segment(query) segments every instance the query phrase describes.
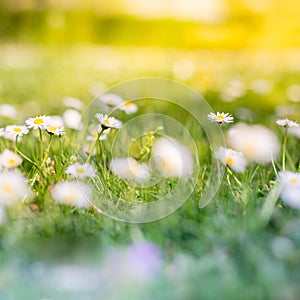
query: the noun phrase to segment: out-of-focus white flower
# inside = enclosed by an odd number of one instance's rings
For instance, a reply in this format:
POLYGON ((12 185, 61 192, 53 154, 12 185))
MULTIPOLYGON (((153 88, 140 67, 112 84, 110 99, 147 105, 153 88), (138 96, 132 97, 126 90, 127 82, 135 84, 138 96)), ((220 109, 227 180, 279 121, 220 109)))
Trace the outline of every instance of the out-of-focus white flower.
POLYGON ((65 97, 63 100, 63 102, 65 106, 73 108, 78 110, 82 110, 84 108, 84 104, 83 103, 80 99, 72 97, 65 97))
POLYGON ((226 87, 221 91, 220 98, 225 102, 230 102, 235 100, 236 99, 244 96, 246 92, 245 84, 242 81, 238 80, 235 79, 230 81, 227 87, 226 87))
POLYGON ((292 85, 288 87, 287 91, 287 95, 290 100, 294 102, 300 102, 300 85, 295 85, 297 84, 293 85, 292 85))
POLYGON ((246 158, 243 154, 243 153, 235 151, 231 149, 220 147, 215 153, 215 155, 223 164, 228 166, 232 169, 238 173, 242 173, 245 172, 248 163, 246 158))
POLYGON ((279 172, 278 177, 280 185, 280 196, 283 201, 291 207, 295 209, 300 209, 300 173, 296 172, 286 171, 281 171, 283 172, 279 172))
POLYGON ((193 165, 193 160, 192 155, 189 149, 185 146, 180 143, 176 140, 172 138, 168 137, 169 138, 161 138, 155 141, 152 148, 152 157, 155 169, 157 169, 163 176, 170 177, 178 177, 176 178, 188 177, 192 175, 194 166, 193 165))
POLYGON ((84 208, 89 208, 92 198, 92 191, 90 187, 84 183, 76 181, 64 181, 56 184, 51 190, 51 195, 53 199, 57 202, 61 204, 70 205, 75 207, 84 208))
POLYGON ((5 117, 12 119, 14 119, 16 117, 17 113, 17 111, 15 107, 9 104, 3 104, 1 105, 0 106, 0 116, 5 117))
POLYGON ((20 137, 28 133, 29 131, 27 127, 23 125, 24 126, 10 125, 5 128, 5 132, 10 135, 16 136, 20 136, 20 137))
POLYGON ((61 136, 65 134, 65 130, 64 127, 59 127, 49 126, 49 128, 48 126, 46 130, 49 134, 54 135, 61 136))
POLYGON ((63 120, 66 127, 72 129, 77 130, 81 130, 83 127, 81 114, 77 111, 72 109, 68 109, 64 112, 63 116, 63 120))
POLYGON ((287 128, 295 127, 299 127, 299 124, 295 122, 288 119, 278 119, 276 122, 277 125, 287 128))
POLYGON ((76 163, 73 164, 68 166, 65 173, 73 176, 79 178, 91 177, 95 177, 95 171, 92 165, 90 164, 81 164, 76 162, 76 163))
POLYGON ((0 206, 6 206, 14 204, 17 201, 22 200, 27 197, 31 196, 31 192, 26 181, 26 179, 24 175, 15 169, 14 171, 7 171, 0 173, 0 206))
POLYGON ((298 139, 300 139, 300 127, 290 127, 292 128, 288 128, 288 134, 293 136, 297 138, 298 139))
POLYGON ((217 112, 217 114, 210 112, 207 117, 211 122, 214 122, 219 124, 232 123, 233 121, 233 116, 228 113, 221 113, 217 112))
POLYGON ((248 125, 243 123, 239 123, 228 130, 227 134, 228 146, 236 151, 241 152, 246 156, 248 162, 267 163, 275 160, 280 150, 280 145, 277 137, 271 130, 266 127, 262 125, 248 125))
POLYGON ((104 94, 98 97, 98 99, 103 103, 106 105, 113 107, 119 106, 120 105, 124 103, 124 101, 120 96, 113 94, 104 94))
POLYGON ((97 113, 95 116, 96 118, 100 123, 103 129, 111 128, 115 128, 118 129, 122 127, 122 122, 113 117, 110 117, 106 114, 97 113))
POLYGON ((110 161, 109 165, 109 169, 116 175, 123 179, 134 180, 140 182, 145 182, 150 177, 150 173, 149 168, 145 163, 140 163, 135 160, 136 159, 130 158, 114 158, 110 161))
POLYGON ((0 155, 0 165, 5 169, 12 169, 17 167, 22 164, 23 161, 21 157, 13 152, 7 149, 5 149, 0 155))
POLYGON ((119 108, 119 109, 123 111, 127 114, 131 114, 137 112, 138 108, 137 105, 136 105, 131 102, 127 101, 123 103, 119 108))
POLYGON ((253 92, 258 93, 256 94, 266 95, 272 92, 273 89, 273 85, 271 81, 270 80, 262 79, 255 79, 251 85, 251 88, 253 92))
POLYGON ((44 115, 40 116, 37 116, 32 118, 28 118, 25 122, 26 126, 29 128, 37 129, 46 130, 47 126, 48 127, 51 120, 51 117, 44 115))

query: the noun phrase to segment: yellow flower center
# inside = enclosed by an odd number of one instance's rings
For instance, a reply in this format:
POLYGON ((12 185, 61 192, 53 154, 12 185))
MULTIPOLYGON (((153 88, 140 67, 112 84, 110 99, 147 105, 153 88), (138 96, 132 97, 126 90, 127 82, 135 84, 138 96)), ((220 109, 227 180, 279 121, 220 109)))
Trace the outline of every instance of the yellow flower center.
POLYGON ((57 127, 49 127, 48 130, 52 132, 56 131, 57 127))
POLYGON ((8 162, 9 165, 14 165, 15 164, 15 160, 13 159, 9 159, 8 162))
POLYGON ((109 99, 107 102, 109 106, 110 105, 113 106, 114 104, 114 100, 113 99, 109 99))
POLYGON ((222 115, 218 115, 216 116, 218 120, 223 120, 225 117, 222 115))
POLYGON ((14 132, 20 133, 21 131, 21 129, 16 127, 16 128, 13 129, 14 132))
POLYGON ((104 122, 105 125, 109 125, 110 124, 109 119, 105 119, 104 122))
POLYGON ((9 185, 7 184, 3 186, 2 189, 4 193, 8 194, 12 193, 13 189, 11 185, 9 185))
POLYGON ((226 164, 230 166, 233 164, 233 161, 232 157, 228 157, 226 160, 226 164))
POLYGON ((85 172, 86 171, 82 168, 78 168, 77 170, 76 168, 76 173, 79 174, 84 174, 85 172))
POLYGON ((127 108, 131 106, 131 103, 128 101, 127 100, 124 104, 125 107, 127 108))
POLYGON ((293 178, 289 181, 293 184, 297 184, 297 182, 298 182, 296 178, 293 178))
POLYGON ((45 121, 41 118, 38 118, 34 120, 33 123, 37 125, 43 124, 44 122, 45 121))
POLYGON ((137 172, 139 165, 137 162, 130 162, 129 165, 129 172, 133 175, 135 175, 137 172))

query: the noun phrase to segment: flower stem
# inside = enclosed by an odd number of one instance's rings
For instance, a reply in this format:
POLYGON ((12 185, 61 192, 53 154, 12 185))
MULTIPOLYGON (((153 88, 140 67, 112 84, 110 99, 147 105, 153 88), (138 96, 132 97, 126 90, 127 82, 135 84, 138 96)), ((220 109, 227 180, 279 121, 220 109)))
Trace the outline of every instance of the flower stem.
POLYGON ((285 163, 286 151, 287 135, 287 128, 285 128, 285 132, 283 142, 282 158, 282 170, 285 171, 285 163))
POLYGON ((40 158, 42 162, 43 160, 43 146, 42 135, 42 131, 39 127, 39 131, 40 145, 40 158))
POLYGON ((91 146, 90 152, 86 161, 87 164, 90 160, 94 150, 98 142, 98 141, 100 138, 102 134, 105 129, 106 128, 102 128, 100 132, 98 134, 96 138, 95 142, 92 147, 91 146))

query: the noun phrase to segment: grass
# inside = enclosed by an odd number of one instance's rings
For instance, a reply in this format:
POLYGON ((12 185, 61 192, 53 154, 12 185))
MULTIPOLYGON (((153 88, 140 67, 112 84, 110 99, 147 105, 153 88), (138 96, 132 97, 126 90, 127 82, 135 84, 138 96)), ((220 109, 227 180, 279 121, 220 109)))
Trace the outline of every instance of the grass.
MULTIPOLYGON (((74 153, 79 160, 84 159, 78 151, 80 141, 74 138, 74 131, 68 130, 63 140, 63 152, 61 156, 59 138, 54 136, 49 153, 55 164, 55 174, 52 165, 47 162, 40 163, 39 136, 27 135, 19 144, 18 149, 36 163, 40 169, 25 159, 21 169, 30 179, 37 198, 8 208, 8 222, 0 227, 0 299, 39 299, 43 298, 64 299, 92 299, 102 297, 108 299, 138 299, 142 297, 162 299, 219 299, 296 299, 299 292, 300 268, 300 257, 299 212, 288 207, 279 200, 271 209, 271 214, 262 215, 263 208, 273 187, 276 176, 272 165, 263 166, 251 165, 245 174, 233 174, 226 171, 217 195, 205 208, 199 209, 199 199, 203 192, 210 169, 209 145, 202 131, 195 127, 186 113, 179 114, 175 106, 163 106, 164 115, 174 116, 186 125, 199 149, 200 170, 196 188, 182 207, 168 217, 151 223, 133 224, 119 222, 103 215, 93 208, 85 210, 55 204, 48 191, 52 184, 68 177, 64 172, 67 165, 71 163, 74 153), (147 280, 125 279, 128 271, 122 269, 122 263, 113 274, 113 265, 106 264, 111 251, 124 251, 130 244, 142 239, 155 243, 162 250, 163 266, 153 278, 147 280), (58 266, 86 266, 100 272, 98 288, 75 291, 59 286, 59 280, 53 275, 58 266)), ((104 72, 76 66, 74 57, 64 62, 66 69, 54 64, 55 56, 51 56, 49 65, 40 65, 36 70, 30 66, 22 70, 13 68, 0 71, 3 76, 1 101, 15 103, 19 109, 18 123, 38 113, 60 114, 64 109, 60 102, 63 96, 76 96, 88 103, 89 99, 87 86, 96 79, 109 85, 123 76, 118 72, 107 80, 104 72), (37 100, 38 106, 27 104, 26 100, 37 100)), ((292 83, 292 77, 299 78, 298 72, 292 74, 284 66, 269 77, 275 82, 274 92, 266 97, 253 95, 251 90, 237 102, 221 103, 218 94, 224 83, 215 81, 212 88, 205 90, 209 103, 217 109, 233 112, 240 106, 252 107, 256 115, 255 122, 266 124, 283 138, 283 134, 272 122, 274 107, 283 91, 281 79, 285 79, 287 83, 292 83)), ((100 195, 99 199, 113 195, 128 202, 137 200, 143 202, 154 201, 156 196, 175 186, 177 182, 165 180, 160 185, 144 190, 134 188, 110 173, 105 165, 110 159, 112 138, 103 144, 106 158, 100 156, 92 159, 101 175, 101 182, 91 182, 100 195)), ((299 162, 299 141, 288 137, 286 165, 290 169, 297 170, 299 162)), ((139 113, 161 108, 141 105, 139 113)), ((200 90, 196 74, 188 83, 200 90)), ((43 148, 47 148, 50 137, 43 132, 43 148)), ((244 79, 260 76, 245 71, 241 74, 244 79)), ((1 140, 1 148, 15 149, 13 145, 1 140)), ((224 69, 223 74, 236 74, 237 69, 224 69)), ((11 120, 1 119, 0 125, 7 125, 11 120)), ((280 156, 275 164, 279 171, 281 167, 280 156)), ((136 66, 136 74, 146 74, 136 66)), ((170 68, 166 65, 165 74, 171 74, 170 68)), ((44 61, 47 51, 40 54, 44 61)), ((124 114, 117 117, 127 120, 124 114)), ((63 61, 63 57, 57 56, 59 62, 63 61)))

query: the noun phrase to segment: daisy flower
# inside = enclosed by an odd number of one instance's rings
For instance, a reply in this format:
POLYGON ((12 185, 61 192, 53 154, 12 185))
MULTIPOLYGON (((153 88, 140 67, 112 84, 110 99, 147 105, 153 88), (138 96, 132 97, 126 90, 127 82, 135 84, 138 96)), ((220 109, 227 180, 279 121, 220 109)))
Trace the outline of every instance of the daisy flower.
POLYGON ((295 122, 288 119, 278 119, 276 122, 277 125, 281 126, 286 128, 299 127, 299 124, 295 122))
POLYGON ((64 181, 56 184, 51 190, 51 196, 57 203, 62 204, 69 205, 80 208, 87 208, 90 206, 90 202, 92 198, 92 191, 90 187, 84 183, 76 181, 64 181))
POLYGON ((25 176, 21 173, 19 171, 15 170, 16 171, 8 171, 1 173, 0 174, 0 206, 7 206, 12 204, 19 200, 23 200, 26 197, 30 196, 31 192, 26 181, 26 180, 25 176))
POLYGON ((113 94, 104 94, 98 97, 98 99, 103 103, 106 105, 113 107, 119 106, 120 105, 124 103, 124 101, 120 96, 113 94))
POLYGON ((207 117, 211 122, 213 122, 217 123, 221 125, 222 124, 232 123, 233 121, 233 116, 228 113, 221 113, 217 112, 217 114, 210 112, 207 117))
POLYGON ((115 158, 110 161, 109 166, 110 171, 122 179, 135 180, 133 181, 144 182, 150 177, 150 172, 148 167, 145 163, 141 163, 141 164, 134 159, 132 158, 115 158))
POLYGON ((65 134, 65 130, 64 127, 60 127, 50 126, 46 128, 46 131, 51 135, 56 135, 60 137, 65 134))
POLYGON ((88 164, 81 164, 76 162, 76 163, 73 164, 68 166, 65 173, 73 176, 78 178, 91 177, 95 177, 95 171, 92 165, 88 164))
POLYGON ((152 148, 152 160, 154 164, 155 169, 163 175, 163 176, 170 177, 180 178, 185 177, 189 177, 192 175, 194 166, 193 161, 192 155, 189 149, 180 143, 176 140, 168 137, 169 138, 161 138, 155 141, 152 148))
POLYGON ((96 118, 100 123, 102 127, 102 129, 114 128, 118 129, 122 127, 122 122, 113 117, 110 117, 106 114, 97 113, 95 116, 96 118))
POLYGON ((137 105, 136 105, 131 102, 127 101, 123 103, 119 108, 119 109, 123 111, 127 114, 131 114, 137 112, 138 108, 137 105))
POLYGON ((42 116, 37 116, 33 118, 28 118, 25 122, 26 126, 29 128, 45 130, 48 127, 51 120, 51 117, 44 115, 42 116))
POLYGON ((25 126, 10 125, 5 128, 5 132, 10 135, 16 136, 20 136, 21 137, 29 132, 28 128, 25 126))
POLYGON ((280 185, 280 197, 286 204, 295 209, 300 209, 300 173, 298 172, 284 171, 283 172, 279 172, 278 177, 278 178, 280 185))
POLYGON ((230 168, 238 173, 241 173, 245 172, 248 163, 246 158, 243 154, 243 153, 235 151, 231 149, 220 147, 214 154, 216 158, 217 158, 225 165, 229 166, 230 168))
POLYGON ((12 169, 17 167, 22 164, 23 161, 21 157, 13 152, 7 149, 5 149, 0 155, 0 165, 5 169, 12 169))

